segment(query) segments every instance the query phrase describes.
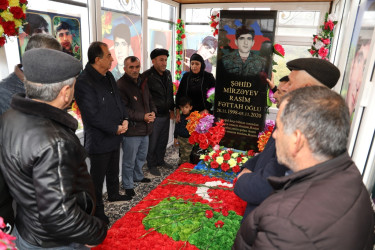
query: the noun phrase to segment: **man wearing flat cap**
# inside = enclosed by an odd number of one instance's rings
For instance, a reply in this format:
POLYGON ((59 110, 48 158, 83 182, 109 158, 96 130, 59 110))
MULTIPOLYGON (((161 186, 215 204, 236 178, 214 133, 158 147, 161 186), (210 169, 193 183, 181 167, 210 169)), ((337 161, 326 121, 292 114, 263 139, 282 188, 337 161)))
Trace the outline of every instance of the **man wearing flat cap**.
POLYGON ((89 46, 88 53, 88 62, 78 78, 75 87, 75 98, 81 113, 84 129, 84 141, 85 147, 89 154, 91 168, 90 173, 94 182, 96 195, 97 199, 95 215, 108 223, 109 219, 104 212, 104 205, 102 197, 104 180, 106 176, 106 181, 108 197, 109 202, 130 200, 131 197, 119 194, 119 168, 120 146, 124 135, 128 128, 128 115, 126 111, 114 78, 112 74, 109 70, 113 61, 112 56, 106 43, 96 41, 89 46))
MULTIPOLYGON (((275 141, 271 136, 262 152, 245 163, 241 172, 238 176, 238 180, 235 185, 234 190, 235 194, 248 203, 244 214, 243 221, 247 216, 247 215, 266 199, 271 194, 273 190, 270 184, 268 183, 267 178, 271 176, 284 176, 287 170, 285 166, 279 163, 276 154, 275 141)), ((289 75, 289 81, 277 90, 281 91, 285 94, 299 88, 310 86, 325 86, 329 88, 333 88, 337 82, 340 76, 340 72, 337 67, 328 61, 316 58, 300 58, 288 62, 287 67, 292 71, 289 75)))
POLYGON ((0 165, 1 171, 9 187, 10 193, 17 204, 16 223, 13 233, 17 237, 16 242, 18 249, 41 249, 45 248, 64 249, 83 249, 101 243, 106 236, 107 228, 104 222, 93 216, 95 207, 95 199, 94 186, 85 163, 86 153, 75 133, 78 125, 77 121, 64 110, 70 105, 73 98, 76 78, 82 68, 81 63, 76 59, 60 51, 40 48, 27 51, 22 58, 25 81, 26 94, 17 94, 12 98, 11 108, 0 117, 0 165))
POLYGON ((167 59, 169 55, 168 50, 164 49, 156 48, 150 54, 153 66, 142 74, 142 81, 146 80, 154 103, 157 109, 156 116, 153 127, 153 131, 149 137, 149 145, 147 157, 147 165, 151 174, 156 176, 160 176, 160 172, 157 167, 158 166, 172 168, 172 166, 164 161, 164 158, 168 141, 170 123, 170 119, 174 119, 174 111, 173 88, 172 79, 170 71, 166 69, 167 63, 167 59))

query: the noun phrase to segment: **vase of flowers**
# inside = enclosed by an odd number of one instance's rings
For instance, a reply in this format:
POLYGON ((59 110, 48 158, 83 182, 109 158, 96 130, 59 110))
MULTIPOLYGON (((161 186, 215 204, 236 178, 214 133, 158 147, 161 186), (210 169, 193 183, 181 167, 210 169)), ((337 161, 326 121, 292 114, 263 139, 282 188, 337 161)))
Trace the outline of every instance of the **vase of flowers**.
POLYGON ((215 117, 210 114, 201 114, 197 111, 193 111, 187 118, 188 122, 186 127, 190 134, 189 141, 190 144, 194 145, 191 155, 191 163, 195 164, 199 162, 199 158, 200 154, 204 154, 204 150, 208 149, 209 147, 213 147, 219 144, 225 133, 224 121, 222 120, 215 122, 215 117))

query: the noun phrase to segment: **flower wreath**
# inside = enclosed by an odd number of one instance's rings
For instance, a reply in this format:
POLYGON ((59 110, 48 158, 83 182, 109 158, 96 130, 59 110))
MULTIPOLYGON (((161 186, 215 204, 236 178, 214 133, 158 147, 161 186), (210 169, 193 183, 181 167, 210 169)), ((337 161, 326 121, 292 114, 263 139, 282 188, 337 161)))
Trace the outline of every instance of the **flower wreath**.
POLYGON ((334 14, 329 15, 326 12, 324 24, 320 26, 321 30, 317 35, 313 35, 313 44, 309 50, 308 48, 308 50, 313 57, 319 57, 322 59, 328 60, 329 56, 329 53, 331 45, 331 40, 333 37, 333 32, 334 28, 337 23, 336 18, 334 14))
POLYGON ((0 0, 0 47, 4 46, 6 42, 6 37, 15 36, 19 35, 19 29, 25 23, 26 17, 27 0, 0 0))
POLYGON ((213 30, 213 35, 214 37, 218 35, 218 30, 220 17, 220 13, 217 11, 213 11, 210 18, 211 22, 210 20, 210 26, 213 30))
POLYGON ((177 37, 176 38, 176 65, 175 78, 178 80, 180 80, 182 76, 181 75, 182 71, 183 59, 183 39, 186 37, 185 32, 185 27, 184 23, 182 19, 178 19, 177 21, 176 28, 177 37))

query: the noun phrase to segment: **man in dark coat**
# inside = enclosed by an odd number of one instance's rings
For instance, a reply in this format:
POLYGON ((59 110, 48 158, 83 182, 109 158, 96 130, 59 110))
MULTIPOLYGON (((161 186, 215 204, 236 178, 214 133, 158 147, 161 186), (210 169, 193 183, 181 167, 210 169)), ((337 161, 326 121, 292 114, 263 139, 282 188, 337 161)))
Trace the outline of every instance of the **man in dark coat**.
POLYGON ((142 75, 143 80, 146 80, 154 103, 157 110, 152 133, 149 138, 149 147, 147 157, 147 165, 151 174, 158 176, 161 176, 157 166, 163 166, 168 168, 172 168, 172 166, 164 161, 164 158, 169 135, 170 119, 174 119, 174 109, 173 88, 172 79, 170 71, 166 69, 167 61, 169 54, 168 50, 156 48, 152 51, 150 55, 153 65, 149 70, 145 71, 142 75))
POLYGON ((104 212, 104 207, 102 197, 104 177, 106 177, 107 191, 109 201, 119 201, 130 200, 131 197, 119 194, 119 168, 120 146, 122 139, 122 135, 127 131, 128 125, 128 117, 119 93, 114 77, 109 71, 113 59, 106 44, 101 42, 93 42, 88 49, 88 57, 89 61, 81 74, 77 79, 77 83, 75 87, 75 98, 81 113, 84 126, 84 131, 85 147, 89 154, 91 166, 90 173, 94 182, 97 198, 96 211, 95 215, 104 220, 110 222, 104 212))
MULTIPOLYGON (((10 74, 0 82, 0 116, 4 113, 10 108, 11 100, 12 96, 17 93, 25 93, 24 80, 24 75, 21 63, 15 66, 14 72, 10 74)), ((4 221, 7 227, 7 230, 11 231, 14 223, 14 218, 12 204, 12 199, 10 195, 6 184, 0 172, 0 216, 4 218, 4 221)), ((60 43, 54 38, 47 34, 36 34, 31 36, 25 49, 25 52, 32 49, 37 48, 46 48, 58 50, 62 50, 60 43)))
MULTIPOLYGON (((262 152, 245 163, 244 168, 238 176, 238 181, 236 182, 234 190, 235 194, 248 203, 245 212, 243 219, 264 200, 271 194, 272 188, 266 179, 271 176, 284 176, 287 169, 284 165, 278 163, 276 154, 275 141, 271 136, 266 144, 265 148, 262 152)), ((340 77, 340 73, 336 66, 326 60, 315 58, 300 58, 288 62, 287 65, 291 72, 289 76, 289 82, 282 85, 278 90, 281 92, 286 93, 298 88, 315 85, 322 86, 326 86, 330 88, 334 87, 340 77)))
POLYGON ((142 168, 145 163, 148 150, 149 139, 155 118, 156 107, 153 103, 146 81, 141 82, 140 71, 140 60, 136 56, 125 57, 125 74, 117 81, 117 85, 129 116, 129 125, 128 130, 124 135, 122 146, 123 150, 122 173, 122 177, 123 185, 128 196, 135 196, 134 186, 134 182, 141 182, 146 183, 152 181, 149 179, 144 177, 142 168))
POLYGON ((276 121, 277 127, 273 134, 276 144, 276 149, 278 162, 287 166, 294 172, 290 175, 281 177, 270 177, 269 181, 276 191, 248 216, 244 220, 237 234, 233 249, 338 249, 342 250, 365 249, 373 249, 373 239, 374 219, 369 194, 362 181, 362 177, 355 164, 348 155, 346 147, 350 128, 350 118, 348 109, 343 98, 338 94, 323 86, 313 86, 295 90, 286 95, 282 100, 276 121))
POLYGON ((104 222, 93 216, 95 208, 95 200, 94 185, 87 171, 85 160, 87 155, 75 133, 78 125, 77 121, 64 110, 70 105, 73 98, 76 78, 82 68, 80 61, 60 51, 48 49, 33 49, 24 53, 23 60, 23 66, 25 78, 26 94, 17 94, 12 98, 11 109, 2 115, 0 119, 0 165, 1 171, 9 187, 11 195, 17 204, 16 225, 13 232, 17 239, 15 243, 19 249, 41 249, 46 248, 63 249, 81 249, 101 243, 106 235, 107 227, 104 222))

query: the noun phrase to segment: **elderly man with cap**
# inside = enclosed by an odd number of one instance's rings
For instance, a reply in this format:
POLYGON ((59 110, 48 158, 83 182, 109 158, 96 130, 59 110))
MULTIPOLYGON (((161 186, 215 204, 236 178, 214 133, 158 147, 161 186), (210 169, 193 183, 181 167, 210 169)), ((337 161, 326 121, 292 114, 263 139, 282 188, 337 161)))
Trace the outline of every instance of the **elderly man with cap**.
POLYGON ((122 134, 126 132, 128 128, 128 115, 126 111, 114 78, 111 72, 109 72, 113 59, 107 45, 102 42, 94 42, 89 46, 88 53, 88 62, 78 78, 75 87, 75 98, 81 112, 84 128, 85 147, 89 154, 91 168, 90 173, 94 182, 96 195, 97 199, 95 215, 108 223, 109 219, 104 212, 104 205, 102 197, 104 179, 106 176, 106 181, 108 197, 109 202, 130 200, 131 197, 119 194, 119 168, 120 146, 123 138, 122 134))
POLYGON ((94 216, 95 202, 94 186, 85 163, 86 153, 75 133, 78 125, 76 120, 64 110, 70 105, 73 98, 76 77, 82 69, 81 63, 74 58, 62 52, 49 49, 35 49, 25 52, 23 58, 23 65, 25 80, 26 94, 18 94, 13 97, 10 110, 3 114, 0 119, 0 167, 12 195, 17 204, 16 225, 14 232, 18 249, 42 249, 46 248, 61 249, 85 249, 90 246, 99 244, 104 240, 107 230, 106 224, 94 216))
POLYGON ((276 121, 277 127, 272 135, 276 142, 276 150, 278 162, 286 166, 294 172, 288 176, 272 177, 268 179, 275 192, 271 195, 244 220, 237 234, 233 249, 338 249, 342 250, 363 249, 373 249, 373 241, 374 219, 369 194, 362 181, 362 177, 355 164, 347 153, 347 145, 350 128, 350 120, 349 111, 343 98, 338 94, 324 86, 312 86, 297 89, 289 93, 282 99, 276 121))
POLYGON ((173 88, 172 79, 170 71, 166 69, 169 52, 165 49, 156 48, 151 52, 150 57, 151 57, 153 66, 142 74, 142 81, 146 80, 154 103, 157 109, 156 116, 153 127, 153 131, 149 137, 149 145, 147 157, 147 165, 151 174, 156 176, 160 176, 160 172, 157 167, 158 166, 172 168, 172 166, 164 161, 164 158, 168 141, 170 122, 170 118, 174 120, 174 109, 173 88))
MULTIPOLYGON (((273 189, 267 180, 268 177, 273 176, 284 176, 287 169, 284 165, 278 163, 277 158, 275 144, 275 140, 271 137, 268 141, 263 151, 259 154, 248 161, 239 175, 236 183, 234 189, 235 194, 248 203, 244 214, 243 221, 249 213, 253 210, 270 195, 273 189)), ((289 75, 289 82, 282 85, 283 86, 278 89, 284 93, 287 93, 295 89, 310 86, 325 86, 332 89, 340 77, 340 72, 337 67, 328 61, 316 58, 299 58, 291 61, 287 63, 287 67, 292 71, 289 75)))

